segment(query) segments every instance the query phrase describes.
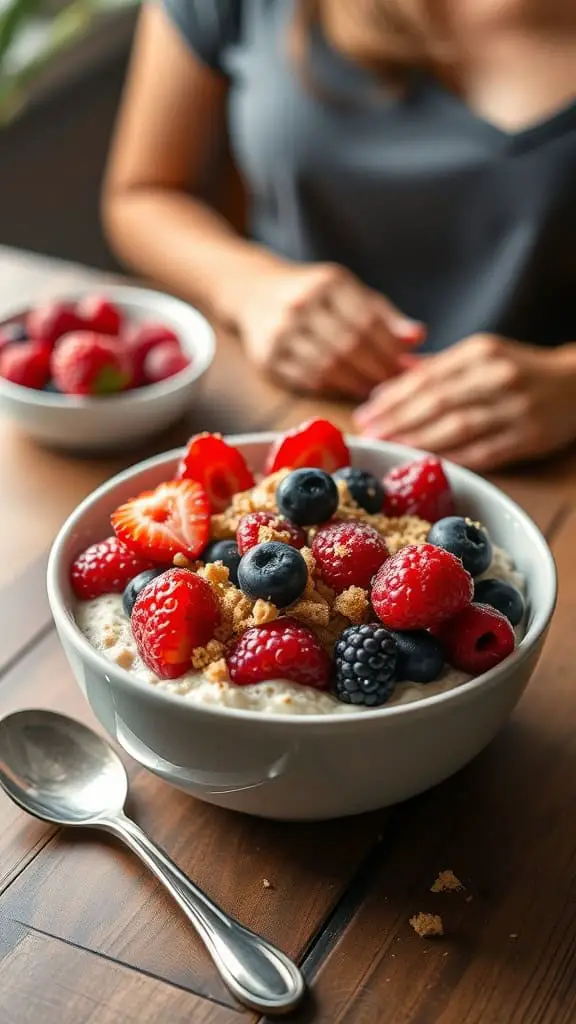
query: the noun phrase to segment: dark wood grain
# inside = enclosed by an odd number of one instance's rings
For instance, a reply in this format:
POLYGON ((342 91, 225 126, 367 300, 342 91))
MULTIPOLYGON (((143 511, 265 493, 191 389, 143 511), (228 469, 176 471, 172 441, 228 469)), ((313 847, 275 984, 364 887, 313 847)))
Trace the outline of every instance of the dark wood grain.
POLYGON ((316 1004, 313 1016, 298 1015, 299 1022, 309 1019, 325 1024, 572 1024, 576 1005, 576 828, 573 823, 576 796, 576 703, 574 696, 575 637, 572 624, 576 597, 576 516, 571 514, 552 545, 560 568, 560 602, 545 652, 534 677, 509 726, 475 762, 446 784, 393 812, 383 825, 383 838, 367 894, 340 935, 334 934, 320 966, 311 959, 316 1004), (411 914, 421 911, 441 913, 447 937, 434 941, 419 939, 408 925, 411 914), (467 887, 462 893, 432 894, 430 888, 439 871, 451 868, 467 887))
POLYGON ((152 978, 15 922, 3 920, 0 932, 0 987, 3 995, 0 1004, 0 1024, 37 1024, 53 1020, 63 1024, 148 1024, 234 1024, 254 1019, 253 1015, 236 1013, 231 1009, 202 999, 152 978))

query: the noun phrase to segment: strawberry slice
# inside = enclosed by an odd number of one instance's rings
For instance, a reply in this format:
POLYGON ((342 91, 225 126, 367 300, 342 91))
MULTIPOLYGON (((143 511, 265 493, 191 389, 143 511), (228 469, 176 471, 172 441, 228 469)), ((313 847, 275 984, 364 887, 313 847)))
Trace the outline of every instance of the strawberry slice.
POLYGON ((175 554, 180 553, 192 559, 196 558, 205 547, 210 537, 210 505, 206 494, 200 484, 190 480, 164 482, 153 491, 145 492, 127 502, 116 510, 111 517, 112 527, 117 537, 131 550, 156 562, 167 564, 172 560, 175 554))
POLYGON ((279 438, 271 448, 266 462, 265 473, 270 474, 284 468, 293 469, 307 467, 319 468, 330 474, 342 467, 350 465, 350 454, 341 431, 327 420, 313 419, 290 431, 279 438))
POLYGON ((220 512, 228 506, 234 494, 247 490, 254 486, 254 479, 242 454, 235 448, 227 444, 221 436, 208 433, 202 433, 191 438, 178 467, 176 478, 180 480, 193 480, 201 484, 208 497, 213 512, 220 512))

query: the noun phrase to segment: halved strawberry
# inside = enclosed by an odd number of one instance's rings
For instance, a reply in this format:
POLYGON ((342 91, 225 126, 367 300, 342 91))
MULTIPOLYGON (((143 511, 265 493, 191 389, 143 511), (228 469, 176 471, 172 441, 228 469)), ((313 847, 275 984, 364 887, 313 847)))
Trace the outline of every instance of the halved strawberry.
POLYGON ((288 432, 278 439, 271 448, 266 462, 265 471, 267 475, 283 468, 293 469, 307 467, 319 468, 330 474, 341 467, 350 465, 350 454, 341 431, 327 420, 313 419, 288 432))
POLYGON ((218 435, 203 433, 191 438, 178 467, 176 478, 180 480, 194 480, 201 484, 207 494, 212 510, 218 512, 226 508, 234 494, 247 490, 253 486, 255 481, 242 454, 235 448, 229 445, 218 435))
POLYGON ((196 558, 206 546, 210 536, 210 505, 205 492, 200 484, 190 480, 161 483, 155 490, 143 493, 120 506, 111 517, 112 527, 117 537, 130 549, 156 562, 164 564, 170 563, 176 553, 181 553, 192 559, 196 558))

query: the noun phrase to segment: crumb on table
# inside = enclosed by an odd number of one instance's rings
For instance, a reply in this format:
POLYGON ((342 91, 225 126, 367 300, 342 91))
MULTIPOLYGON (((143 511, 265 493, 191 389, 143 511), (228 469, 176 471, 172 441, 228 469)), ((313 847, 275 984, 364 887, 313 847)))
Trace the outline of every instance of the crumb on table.
POLYGON ((411 917, 409 922, 416 934, 423 938, 441 937, 444 933, 442 918, 438 915, 424 912, 419 912, 411 917))
POLYGON ((268 878, 263 878, 262 883, 263 884, 263 888, 267 889, 271 889, 273 888, 272 884, 268 878))
POLYGON ((450 869, 440 872, 432 886, 430 891, 436 893, 462 891, 465 887, 463 884, 450 869))

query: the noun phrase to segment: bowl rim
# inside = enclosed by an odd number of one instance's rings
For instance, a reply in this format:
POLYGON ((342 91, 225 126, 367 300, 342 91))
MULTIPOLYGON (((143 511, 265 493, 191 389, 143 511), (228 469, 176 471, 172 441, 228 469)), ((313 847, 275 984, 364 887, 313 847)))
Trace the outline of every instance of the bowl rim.
MULTIPOLYGON (((520 522, 538 551, 547 580, 548 602, 536 607, 533 621, 513 653, 492 669, 449 690, 410 702, 372 709, 364 713, 341 711, 325 714, 287 715, 215 705, 199 705, 186 701, 185 697, 148 683, 106 658, 91 645, 78 626, 61 593, 59 577, 62 566, 62 552, 70 533, 94 504, 118 486, 141 472, 176 460, 184 449, 176 448, 142 461, 117 474, 89 494, 68 517, 59 531, 51 547, 47 569, 47 588, 50 607, 57 629, 83 660, 88 661, 94 671, 104 677, 112 674, 117 682, 133 694, 153 703, 180 707, 183 713, 255 724, 259 722, 270 726, 286 728, 313 728, 321 725, 344 726, 362 721, 375 723, 398 717, 413 716, 471 696, 478 690, 493 686, 513 672, 534 654, 546 633, 556 606, 558 585, 555 561, 544 535, 527 513, 512 499, 493 484, 476 474, 447 460, 442 460, 448 471, 504 502, 520 522)), ((408 461, 428 453, 399 444, 346 435, 346 441, 353 451, 384 451, 408 461)), ((280 434, 275 431, 227 435, 225 440, 234 445, 271 444, 280 434)))
MULTIPOLYGON (((196 359, 187 367, 165 380, 139 388, 114 394, 98 396, 78 396, 53 393, 26 387, 0 378, 0 393, 13 401, 47 410, 87 410, 105 409, 111 406, 128 409, 152 401, 156 398, 166 397, 194 383, 206 373, 214 359, 216 348, 215 330, 206 317, 195 307, 176 297, 155 289, 126 285, 106 285, 98 293, 115 300, 120 304, 135 304, 152 300, 163 302, 168 317, 172 311, 175 318, 179 315, 195 321, 195 327, 204 330, 205 337, 196 359)), ((58 301, 78 301, 95 289, 86 288, 58 294, 58 301)), ((28 306, 0 320, 0 327, 26 316, 34 307, 28 306)), ((152 312, 150 320, 155 319, 152 312)))

